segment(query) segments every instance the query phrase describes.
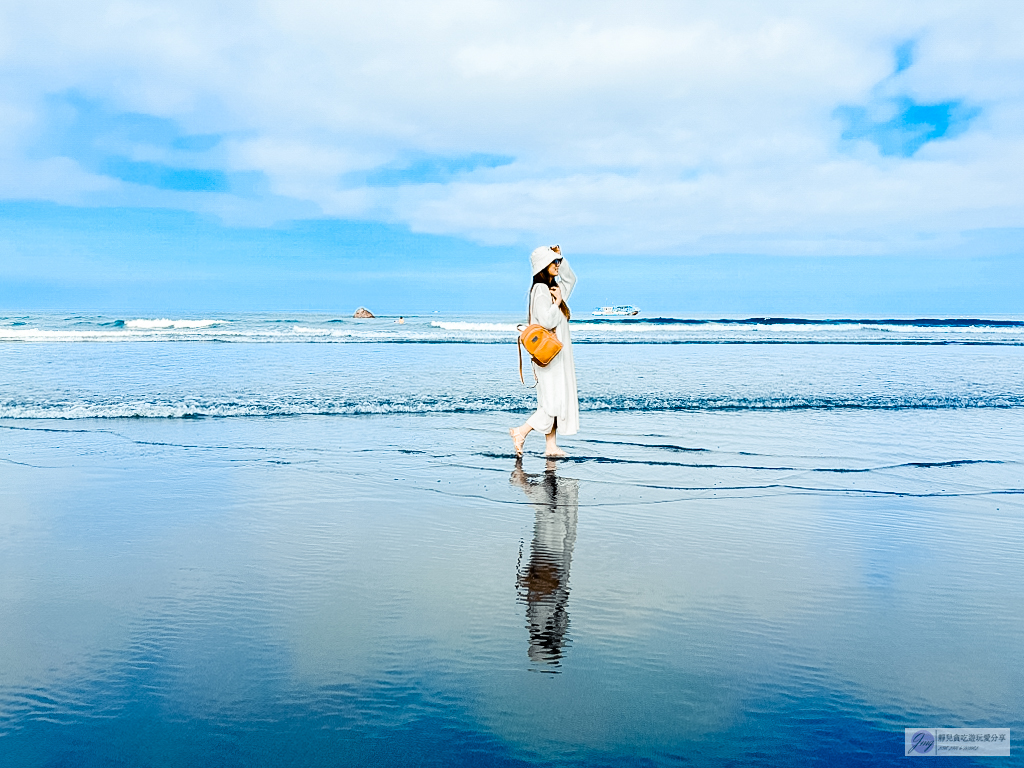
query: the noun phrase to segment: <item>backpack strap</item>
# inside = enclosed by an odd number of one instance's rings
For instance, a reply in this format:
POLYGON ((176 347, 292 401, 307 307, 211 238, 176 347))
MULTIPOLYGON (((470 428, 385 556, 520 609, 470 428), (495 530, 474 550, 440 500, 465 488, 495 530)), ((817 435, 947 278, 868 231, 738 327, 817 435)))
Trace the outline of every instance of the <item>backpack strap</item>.
MULTIPOLYGON (((536 373, 531 364, 531 370, 533 370, 535 381, 535 385, 525 385, 523 373, 522 348, 522 341, 521 337, 517 337, 517 348, 519 356, 519 373, 522 384, 531 388, 535 388, 539 383, 536 373)), ((532 292, 533 288, 531 285, 530 294, 528 301, 528 320, 527 327, 531 324, 531 318, 532 292)))

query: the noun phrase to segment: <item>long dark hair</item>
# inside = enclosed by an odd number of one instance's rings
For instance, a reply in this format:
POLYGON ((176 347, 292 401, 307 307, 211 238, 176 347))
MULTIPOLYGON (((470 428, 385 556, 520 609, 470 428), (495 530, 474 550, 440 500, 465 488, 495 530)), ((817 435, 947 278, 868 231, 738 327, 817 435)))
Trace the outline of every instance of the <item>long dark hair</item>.
MULTIPOLYGON (((554 276, 549 273, 548 268, 548 264, 542 270, 533 276, 533 283, 531 286, 531 294, 532 296, 533 285, 540 284, 544 285, 550 289, 558 285, 554 276)), ((568 321, 571 317, 570 309, 564 299, 559 306, 561 311, 568 321)))

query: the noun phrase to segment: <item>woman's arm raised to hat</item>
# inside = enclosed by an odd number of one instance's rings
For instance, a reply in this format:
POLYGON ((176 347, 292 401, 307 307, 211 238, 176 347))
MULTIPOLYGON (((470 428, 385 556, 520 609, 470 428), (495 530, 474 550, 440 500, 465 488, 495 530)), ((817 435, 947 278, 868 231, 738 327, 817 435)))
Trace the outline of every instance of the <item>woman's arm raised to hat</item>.
POLYGON ((577 278, 570 265, 567 259, 563 257, 559 269, 559 286, 561 289, 562 300, 567 302, 577 282, 577 278))

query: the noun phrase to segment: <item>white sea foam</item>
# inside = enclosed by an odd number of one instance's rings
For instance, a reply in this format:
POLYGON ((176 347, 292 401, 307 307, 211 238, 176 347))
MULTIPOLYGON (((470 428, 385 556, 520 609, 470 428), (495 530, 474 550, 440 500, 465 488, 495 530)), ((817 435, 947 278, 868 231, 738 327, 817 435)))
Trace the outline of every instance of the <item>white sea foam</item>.
POLYGON ((610 323, 604 324, 594 324, 583 322, 579 323, 573 322, 571 327, 573 332, 582 331, 605 332, 618 334, 627 333, 636 333, 665 332, 666 327, 653 324, 641 324, 637 323, 621 324, 610 323))
MULTIPOLYGON (((529 394, 518 392, 513 395, 478 395, 464 398, 408 397, 360 397, 348 399, 280 400, 265 398, 255 400, 188 398, 177 401, 118 400, 103 402, 38 402, 32 403, 0 402, 0 419, 76 420, 81 419, 237 417, 262 417, 457 413, 493 411, 522 412, 532 407, 529 394)), ((1021 408, 1024 404, 1024 396, 1019 394, 981 395, 946 394, 914 395, 905 393, 886 395, 875 394, 840 396, 811 395, 793 396, 714 397, 638 395, 606 395, 580 398, 580 411, 647 412, 711 411, 878 410, 1021 408)))
POLYGON ((8 329, 0 329, 0 341, 43 342, 77 342, 100 341, 113 341, 124 340, 132 335, 123 331, 95 330, 78 331, 74 330, 55 330, 31 328, 20 328, 8 329))
POLYGON ((220 321, 211 319, 193 320, 149 319, 134 319, 125 322, 125 326, 129 328, 150 329, 197 329, 210 327, 215 325, 220 321))
MULTIPOLYGON (((310 316, 283 322, 274 316, 252 315, 218 319, 137 318, 125 321, 107 317, 94 317, 41 315, 23 324, 0 325, 0 342, 64 343, 103 342, 354 343, 448 343, 503 344, 514 340, 518 326, 508 317, 467 317, 463 319, 411 319, 405 324, 350 322, 346 319, 310 316)), ((877 324, 852 320, 838 324, 807 322, 714 321, 684 322, 588 321, 572 323, 573 339, 578 343, 608 343, 675 344, 728 342, 733 343, 782 343, 999 344, 1024 345, 1024 326, 877 324)))
POLYGON ((397 400, 365 398, 352 401, 328 402, 275 402, 269 401, 249 402, 227 401, 223 402, 186 400, 179 402, 133 402, 0 404, 0 419, 72 420, 85 419, 156 418, 163 419, 200 418, 360 415, 372 415, 468 412, 482 412, 496 410, 522 410, 524 403, 506 398, 479 398, 463 401, 412 398, 407 400, 397 400))
POLYGON ((485 323, 457 322, 432 321, 430 325, 444 330, 461 331, 490 331, 513 332, 517 331, 517 326, 513 324, 485 323))
POLYGON ((290 330, 295 334, 305 336, 324 336, 328 337, 336 334, 332 329, 324 328, 312 328, 301 326, 295 326, 290 330))
POLYGON ((925 326, 902 325, 897 326, 883 325, 872 327, 890 332, 906 333, 951 334, 1009 334, 1022 335, 1022 329, 1018 326, 925 326))

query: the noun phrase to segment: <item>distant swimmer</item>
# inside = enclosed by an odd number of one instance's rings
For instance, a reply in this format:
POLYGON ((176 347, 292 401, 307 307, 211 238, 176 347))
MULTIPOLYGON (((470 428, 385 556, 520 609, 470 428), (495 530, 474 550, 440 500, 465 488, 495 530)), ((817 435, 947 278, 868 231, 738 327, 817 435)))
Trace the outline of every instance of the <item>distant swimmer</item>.
POLYGON ((404 317, 400 316, 397 320, 393 321, 398 324, 405 324, 404 317))

